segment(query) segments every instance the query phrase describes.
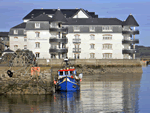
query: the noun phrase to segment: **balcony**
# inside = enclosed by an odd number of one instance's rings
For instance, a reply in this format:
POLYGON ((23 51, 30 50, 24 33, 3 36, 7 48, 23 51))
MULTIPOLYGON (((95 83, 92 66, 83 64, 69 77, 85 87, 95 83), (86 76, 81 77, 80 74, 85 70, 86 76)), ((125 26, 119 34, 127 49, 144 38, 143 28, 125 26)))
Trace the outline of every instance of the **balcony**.
POLYGON ((68 48, 50 48, 49 51, 51 53, 67 53, 68 52, 68 48))
POLYGON ((136 50, 134 49, 124 49, 123 51, 122 49, 122 54, 132 54, 136 53, 136 50))
POLYGON ((67 37, 60 38, 52 37, 49 39, 49 43, 57 42, 68 43, 68 41, 67 37))
POLYGON ((81 48, 73 48, 73 53, 81 53, 81 48))
POLYGON ((123 29, 122 34, 128 34, 132 35, 139 34, 139 30, 134 30, 136 31, 132 30, 124 30, 123 29))
POLYGON ((122 44, 133 44, 137 43, 138 45, 139 41, 140 40, 136 39, 134 40, 122 40, 122 44))
POLYGON ((68 28, 50 28, 49 30, 52 32, 68 32, 68 28))
POLYGON ((73 43, 81 43, 81 39, 73 39, 73 43))

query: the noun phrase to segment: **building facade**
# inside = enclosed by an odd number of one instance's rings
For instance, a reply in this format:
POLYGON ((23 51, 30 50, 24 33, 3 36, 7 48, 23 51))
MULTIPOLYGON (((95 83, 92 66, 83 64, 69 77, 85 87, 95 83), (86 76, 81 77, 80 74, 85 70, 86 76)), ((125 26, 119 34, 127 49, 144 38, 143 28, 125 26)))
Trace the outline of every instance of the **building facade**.
POLYGON ((34 9, 22 19, 24 22, 10 29, 9 35, 10 41, 10 49, 14 51, 18 49, 27 49, 32 50, 37 58, 43 58, 47 59, 54 58, 59 59, 67 57, 73 59, 134 59, 136 50, 135 49, 135 43, 139 43, 139 40, 135 39, 135 35, 140 33, 135 27, 139 26, 131 13, 124 22, 116 18, 98 18, 98 15, 95 15, 95 12, 90 12, 86 10, 82 9, 34 9))

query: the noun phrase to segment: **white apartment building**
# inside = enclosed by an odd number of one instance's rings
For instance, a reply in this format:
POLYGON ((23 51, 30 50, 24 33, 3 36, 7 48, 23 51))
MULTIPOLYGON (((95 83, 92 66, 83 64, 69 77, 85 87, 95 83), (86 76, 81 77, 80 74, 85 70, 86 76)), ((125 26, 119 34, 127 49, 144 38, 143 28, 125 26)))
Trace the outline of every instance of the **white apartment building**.
POLYGON ((18 49, 27 49, 32 50, 37 58, 43 58, 47 59, 54 58, 59 59, 67 57, 71 59, 135 59, 135 43, 139 43, 139 39, 135 39, 135 34, 139 34, 139 30, 136 30, 135 27, 139 26, 131 13, 124 22, 116 18, 98 18, 98 15, 95 15, 95 12, 90 12, 86 10, 82 9, 34 9, 22 19, 24 22, 16 26, 11 28, 9 33, 10 45, 10 49, 14 51, 18 49), (130 47, 133 45, 133 48, 130 47))

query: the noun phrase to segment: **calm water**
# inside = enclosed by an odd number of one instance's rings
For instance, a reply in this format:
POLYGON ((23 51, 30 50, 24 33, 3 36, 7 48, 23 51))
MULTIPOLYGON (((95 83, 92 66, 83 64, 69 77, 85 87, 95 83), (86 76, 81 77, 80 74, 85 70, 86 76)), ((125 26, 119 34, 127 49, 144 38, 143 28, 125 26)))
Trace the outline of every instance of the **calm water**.
POLYGON ((58 92, 53 95, 6 95, 8 96, 1 95, 0 98, 0 113, 113 113, 150 113, 150 66, 146 67, 143 67, 143 74, 113 74, 99 75, 89 76, 91 75, 84 76, 83 80, 81 84, 81 91, 79 92, 58 92))

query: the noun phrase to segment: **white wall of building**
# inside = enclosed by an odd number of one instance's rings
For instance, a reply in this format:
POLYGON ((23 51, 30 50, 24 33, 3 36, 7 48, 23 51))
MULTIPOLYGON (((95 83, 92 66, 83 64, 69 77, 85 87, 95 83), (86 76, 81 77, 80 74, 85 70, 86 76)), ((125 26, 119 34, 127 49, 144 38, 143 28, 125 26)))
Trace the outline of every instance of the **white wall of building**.
POLYGON ((81 9, 73 18, 88 18, 83 12, 81 9))

